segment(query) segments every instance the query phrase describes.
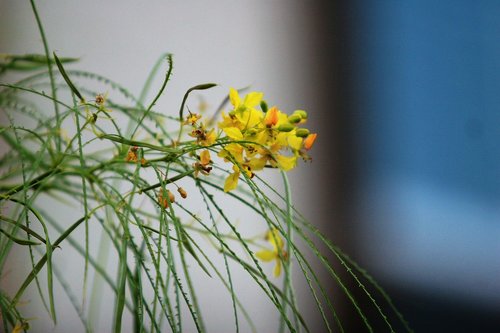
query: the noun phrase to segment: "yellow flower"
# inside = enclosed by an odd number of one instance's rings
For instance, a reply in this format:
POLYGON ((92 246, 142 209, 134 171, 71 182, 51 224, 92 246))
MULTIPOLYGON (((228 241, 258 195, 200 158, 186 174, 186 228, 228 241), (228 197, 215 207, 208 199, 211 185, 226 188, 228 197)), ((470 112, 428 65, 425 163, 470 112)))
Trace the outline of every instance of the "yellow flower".
POLYGON ((231 143, 226 145, 222 151, 218 155, 219 157, 224 158, 225 161, 231 161, 233 164, 233 172, 226 179, 224 187, 224 191, 228 192, 235 189, 237 185, 241 171, 244 171, 248 178, 253 178, 254 174, 251 170, 260 170, 265 166, 263 165, 259 167, 260 162, 255 159, 248 159, 243 157, 244 151, 245 151, 242 145, 235 143, 231 143))
POLYGON ((221 150, 218 154, 219 157, 224 158, 225 161, 229 161, 233 159, 239 163, 243 163, 243 153, 244 149, 242 148, 244 147, 239 144, 235 143, 231 143, 227 145, 226 145, 223 150, 221 150))
POLYGON ((278 168, 279 168, 284 171, 288 171, 292 169, 296 166, 297 158, 297 156, 292 156, 276 155, 276 160, 278 168))
POLYGON ((193 129, 191 133, 189 133, 190 136, 196 138, 198 144, 202 145, 203 146, 210 146, 214 144, 216 140, 216 136, 214 128, 207 132, 203 125, 198 128, 193 129))
POLYGON ((262 122, 263 112, 254 108, 259 105, 264 95, 260 92, 251 92, 244 97, 243 101, 242 101, 236 89, 230 88, 230 101, 234 108, 229 114, 229 116, 223 115, 223 122, 219 124, 219 128, 232 127, 236 127, 242 130, 252 128, 258 125, 262 122))
POLYGON ((237 186, 240 174, 242 169, 245 173, 248 178, 253 178, 254 174, 251 170, 252 170, 251 166, 247 163, 244 164, 241 164, 241 170, 238 165, 234 164, 233 167, 233 173, 232 173, 226 178, 224 186, 224 191, 227 192, 234 190, 237 186))
POLYGON ((282 169, 280 170, 288 171, 292 169, 296 166, 297 159, 297 155, 287 156, 278 153, 282 147, 276 143, 268 148, 260 148, 259 151, 260 157, 255 157, 251 159, 249 163, 254 166, 253 169, 255 171, 263 169, 268 162, 272 167, 276 167, 282 169))
POLYGON ((235 189, 237 186, 240 174, 239 168, 235 165, 233 165, 233 170, 234 172, 232 173, 226 178, 224 186, 224 192, 228 192, 235 189))
POLYGON ((290 132, 291 134, 286 137, 288 138, 286 138, 288 146, 294 150, 298 151, 301 147, 303 142, 303 138, 297 137, 294 133, 290 132))
POLYGON ((198 175, 200 172, 204 175, 209 175, 209 174, 212 169, 209 165, 211 162, 210 152, 207 150, 205 150, 200 153, 199 160, 199 162, 195 162, 193 165, 194 171, 194 177, 198 177, 198 175))
POLYGON ((236 113, 236 117, 240 124, 241 129, 244 130, 251 129, 255 128, 262 123, 263 113, 262 111, 254 109, 255 108, 250 108, 243 112, 238 112, 236 113))
POLYGON ((191 113, 189 115, 187 118, 184 122, 184 124, 192 124, 190 125, 195 126, 197 122, 202 116, 198 114, 189 112, 191 113))
POLYGON ((281 112, 277 107, 273 107, 267 111, 267 112, 263 122, 265 126, 261 136, 259 136, 257 142, 264 145, 270 146, 276 144, 280 145, 279 149, 288 147, 295 151, 300 149, 302 144, 302 138, 296 137, 296 125, 290 123, 286 114, 281 112))
POLYGON ((243 138, 244 138, 242 133, 241 130, 236 127, 227 127, 223 129, 223 130, 230 139, 235 140, 243 140, 243 138))
POLYGON ((210 146, 214 144, 216 140, 216 135, 214 129, 212 129, 207 133, 206 134, 204 139, 200 140, 200 144, 204 146, 210 146))
POLYGON ((266 240, 273 246, 273 250, 267 249, 259 251, 255 253, 256 257, 265 262, 269 262, 275 259, 275 266, 273 272, 275 277, 278 277, 281 273, 281 261, 280 254, 284 261, 288 259, 288 255, 284 248, 284 241, 280 235, 278 229, 274 228, 267 232, 266 236, 266 240))
POLYGON ((259 92, 252 92, 246 95, 242 102, 237 90, 233 88, 230 88, 230 93, 229 95, 231 104, 234 106, 235 111, 244 111, 249 109, 253 109, 254 107, 259 105, 263 97, 263 93, 259 92))
POLYGON ((236 127, 242 130, 244 125, 242 124, 234 114, 226 115, 225 112, 222 112, 222 117, 223 121, 218 123, 218 127, 221 129, 223 129, 227 127, 236 127))
POLYGON ((200 154, 200 163, 201 165, 206 166, 210 163, 211 160, 210 153, 208 150, 203 150, 200 154))

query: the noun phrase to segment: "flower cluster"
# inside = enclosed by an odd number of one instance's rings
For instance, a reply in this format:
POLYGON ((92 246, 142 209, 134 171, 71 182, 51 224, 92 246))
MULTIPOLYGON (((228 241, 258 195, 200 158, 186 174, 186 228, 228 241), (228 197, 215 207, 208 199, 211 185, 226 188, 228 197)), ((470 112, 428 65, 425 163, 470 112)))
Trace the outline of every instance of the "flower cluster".
POLYGON ((268 109, 266 104, 263 100, 263 94, 259 92, 251 92, 242 99, 236 90, 231 88, 229 96, 233 108, 228 114, 222 113, 223 120, 217 125, 231 142, 222 149, 218 156, 233 164, 233 172, 227 177, 224 187, 224 191, 228 192, 236 188, 240 176, 243 172, 250 178, 254 176, 254 172, 261 170, 267 166, 275 167, 285 171, 293 169, 296 165, 298 157, 308 160, 307 150, 312 147, 317 135, 311 133, 306 129, 298 126, 307 121, 307 113, 299 109, 289 116, 274 106, 268 109))

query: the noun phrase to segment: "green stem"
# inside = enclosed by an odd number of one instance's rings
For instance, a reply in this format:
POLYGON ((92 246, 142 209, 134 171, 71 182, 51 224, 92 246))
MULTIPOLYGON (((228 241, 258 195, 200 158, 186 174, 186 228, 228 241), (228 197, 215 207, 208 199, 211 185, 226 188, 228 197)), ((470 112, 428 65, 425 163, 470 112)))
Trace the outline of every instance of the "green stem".
POLYGON ((4 200, 24 189, 28 189, 39 184, 46 178, 57 174, 62 172, 63 170, 59 168, 55 168, 48 171, 31 180, 28 184, 20 184, 12 188, 6 192, 1 194, 0 195, 0 200, 4 200))
MULTIPOLYGON (((289 181, 287 176, 285 172, 281 171, 282 176, 285 190, 286 206, 287 240, 287 245, 286 252, 290 257, 291 253, 291 245, 293 241, 292 236, 292 232, 293 228, 292 224, 293 218, 292 203, 292 199, 289 181)), ((292 282, 291 269, 291 259, 289 256, 288 260, 283 260, 285 271, 283 292, 284 298, 288 297, 288 293, 290 293, 290 299, 294 306, 296 302, 293 290, 292 282)), ((285 326, 285 322, 283 318, 280 321, 280 327, 279 332, 284 332, 285 326)), ((283 311, 286 315, 286 303, 284 303, 283 307, 283 311)), ((299 332, 301 327, 297 325, 299 332)))
POLYGON ((172 73, 173 65, 172 54, 167 54, 167 59, 169 66, 169 67, 162 85, 159 91, 155 97, 138 122, 134 130, 129 137, 133 138, 137 130, 146 116, 148 115, 152 108, 156 103, 159 98, 162 94, 170 78, 172 73))
MULTIPOLYGON (((52 95, 53 99, 56 100, 57 98, 56 92, 54 75, 52 69, 52 65, 53 65, 51 60, 50 55, 48 44, 41 21, 34 0, 30 0, 32 8, 39 30, 42 41, 44 48, 45 56, 46 56, 50 82, 52 95)), ((54 100, 54 106, 56 121, 56 130, 59 131, 60 129, 60 120, 58 104, 54 100)), ((60 135, 58 135, 56 140, 57 150, 60 151, 61 147, 61 142, 60 135)))

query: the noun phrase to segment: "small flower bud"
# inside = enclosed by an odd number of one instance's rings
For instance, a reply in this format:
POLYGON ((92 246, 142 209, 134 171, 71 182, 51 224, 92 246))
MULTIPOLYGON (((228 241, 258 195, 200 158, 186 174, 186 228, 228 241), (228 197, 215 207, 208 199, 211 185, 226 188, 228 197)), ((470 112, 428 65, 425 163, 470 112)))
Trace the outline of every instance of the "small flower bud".
POLYGON ((175 197, 173 193, 168 190, 166 190, 168 195, 168 200, 165 196, 164 198, 164 193, 163 189, 159 191, 158 198, 158 203, 165 209, 169 207, 169 202, 172 203, 176 202, 175 201, 175 197))
POLYGON ((288 121, 293 124, 295 124, 299 123, 302 119, 300 115, 296 114, 292 114, 292 115, 288 117, 288 121))
POLYGON ((262 110, 265 114, 268 110, 268 106, 267 104, 263 99, 260 104, 262 110))
POLYGON ((177 190, 179 194, 180 194, 183 199, 186 199, 187 197, 187 192, 181 187, 180 186, 177 190))
POLYGON ((306 120, 308 117, 308 115, 306 111, 302 110, 295 110, 293 113, 293 115, 298 115, 302 118, 300 119, 306 120))
POLYGON ((98 118, 97 114, 95 113, 88 113, 87 116, 87 121, 91 124, 95 124, 98 118))
POLYGON ((278 131, 283 132, 288 132, 292 131, 295 127, 295 126, 289 123, 285 124, 283 124, 278 127, 278 131))
POLYGON ((130 149, 127 153, 127 157, 126 155, 125 161, 130 162, 136 162, 137 160, 137 156, 136 152, 135 152, 131 150, 130 149))
POLYGON ((280 111, 275 107, 273 107, 267 111, 266 114, 264 121, 266 126, 270 128, 270 127, 274 126, 278 123, 279 119, 280 111))
POLYGON ((106 100, 106 96, 102 94, 98 94, 95 99, 95 103, 100 106, 104 105, 104 104, 106 100))
POLYGON ((308 136, 310 132, 309 131, 308 129, 302 128, 298 128, 296 131, 296 135, 297 137, 301 137, 304 138, 308 136))

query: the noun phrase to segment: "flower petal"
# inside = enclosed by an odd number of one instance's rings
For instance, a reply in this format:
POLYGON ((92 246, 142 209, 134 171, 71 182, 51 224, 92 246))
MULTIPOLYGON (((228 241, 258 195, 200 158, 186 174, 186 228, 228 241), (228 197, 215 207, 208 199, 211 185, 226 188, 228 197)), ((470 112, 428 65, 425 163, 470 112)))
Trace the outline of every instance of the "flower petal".
POLYGON ((213 129, 206 133, 206 138, 200 142, 203 146, 210 146, 214 144, 216 140, 216 135, 214 129, 213 129))
POLYGON ((229 138, 233 139, 234 140, 242 140, 243 138, 243 136, 241 132, 238 128, 234 127, 226 127, 228 128, 224 128, 223 130, 229 138))
MULTIPOLYGON (((243 159, 243 154, 244 148, 240 145, 235 143, 231 143, 224 147, 218 154, 219 157, 223 158, 227 161, 235 159, 234 160, 241 164, 244 162, 243 159)), ((236 169, 237 172, 240 169, 236 169)))
POLYGON ((254 109, 255 108, 248 108, 243 111, 236 114, 237 121, 243 126, 240 128, 245 129, 253 128, 255 127, 262 122, 262 118, 264 117, 262 111, 254 109))
POLYGON ((297 158, 296 156, 290 156, 276 155, 276 159, 279 168, 285 171, 288 171, 294 168, 296 164, 297 158))
POLYGON ((284 244, 283 240, 280 235, 278 229, 274 228, 273 229, 268 231, 266 235, 266 238, 271 245, 272 245, 274 250, 276 254, 274 255, 278 256, 277 254, 279 250, 279 249, 283 249, 284 244))
POLYGON ((262 250, 257 252, 256 251, 255 255, 257 258, 265 262, 268 262, 273 260, 276 259, 276 253, 272 251, 268 250, 262 250))
POLYGON ((204 166, 208 165, 209 164, 211 159, 210 154, 211 153, 207 150, 203 150, 200 154, 200 163, 204 166))
POLYGON ((280 114, 280 112, 277 107, 272 107, 272 108, 268 110, 265 116, 264 122, 266 126, 270 127, 274 126, 278 123, 280 114))
POLYGON ((294 135, 291 135, 287 137, 288 145, 294 150, 300 150, 300 149, 302 145, 303 139, 294 135))
POLYGON ((233 88, 230 88, 230 92, 229 95, 231 104, 236 108, 241 104, 241 100, 240 98, 237 90, 233 88))
POLYGON ((265 166, 267 162, 267 159, 264 157, 260 157, 262 158, 253 158, 247 163, 250 167, 252 171, 258 171, 262 170, 265 166))
POLYGON ((244 105, 250 108, 259 105, 263 98, 263 93, 259 92, 249 92, 251 93, 247 94, 244 100, 244 105))
POLYGON ((227 177, 225 182, 224 189, 225 192, 228 192, 235 189, 237 186, 238 181, 240 172, 234 172, 227 177))

